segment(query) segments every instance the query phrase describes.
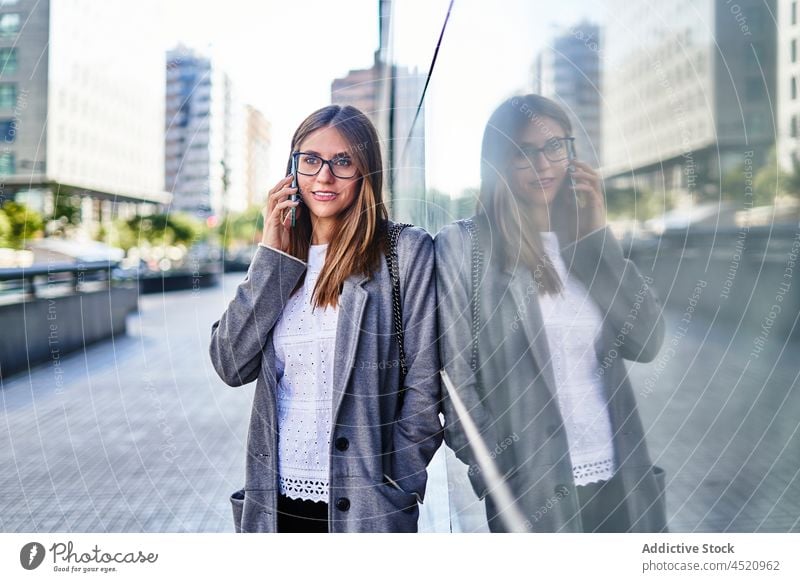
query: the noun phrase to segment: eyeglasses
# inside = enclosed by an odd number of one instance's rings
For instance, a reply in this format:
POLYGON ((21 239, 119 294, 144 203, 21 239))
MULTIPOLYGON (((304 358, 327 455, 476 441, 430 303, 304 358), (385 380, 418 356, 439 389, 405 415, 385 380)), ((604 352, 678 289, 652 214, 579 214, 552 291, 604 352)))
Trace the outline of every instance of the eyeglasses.
POLYGON ((324 164, 328 164, 329 168, 335 177, 344 179, 353 178, 357 172, 356 166, 349 157, 341 156, 336 157, 330 160, 326 160, 315 154, 298 151, 291 154, 297 159, 297 172, 306 176, 316 176, 321 170, 324 164))
POLYGON ((516 150, 512 163, 516 169, 525 169, 532 166, 539 152, 542 152, 547 160, 551 162, 560 162, 573 157, 574 145, 573 143, 575 138, 570 136, 561 138, 550 138, 542 148, 530 146, 521 147, 516 150))

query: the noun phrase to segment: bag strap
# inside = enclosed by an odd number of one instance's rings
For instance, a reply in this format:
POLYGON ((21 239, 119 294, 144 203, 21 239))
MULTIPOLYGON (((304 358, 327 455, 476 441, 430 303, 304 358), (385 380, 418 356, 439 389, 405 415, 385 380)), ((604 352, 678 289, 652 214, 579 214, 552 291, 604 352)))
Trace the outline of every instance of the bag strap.
POLYGON ((397 248, 400 235, 405 228, 413 225, 402 223, 393 223, 387 230, 387 253, 386 257, 391 280, 392 294, 393 328, 393 334, 397 339, 399 348, 400 370, 400 394, 401 398, 405 388, 404 384, 407 373, 404 344, 404 332, 400 291, 399 261, 397 248))
POLYGON ((470 362, 473 373, 476 374, 478 366, 478 335, 480 324, 480 315, 479 311, 480 303, 480 280, 483 269, 483 255, 481 247, 479 243, 479 232, 477 222, 471 218, 467 218, 459 221, 467 231, 469 235, 471 244, 471 310, 472 324, 471 329, 472 335, 471 358, 470 362))

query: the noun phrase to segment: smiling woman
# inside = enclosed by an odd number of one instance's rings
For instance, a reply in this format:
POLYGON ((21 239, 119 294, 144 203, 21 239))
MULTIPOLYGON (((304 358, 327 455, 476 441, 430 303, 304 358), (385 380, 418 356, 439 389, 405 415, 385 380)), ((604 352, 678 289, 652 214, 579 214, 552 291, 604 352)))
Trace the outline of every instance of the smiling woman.
POLYGON ((286 170, 291 173, 292 157, 296 157, 298 172, 296 177, 297 189, 291 188, 292 174, 279 183, 271 192, 265 212, 265 226, 262 243, 303 260, 308 258, 311 245, 327 245, 327 260, 314 293, 316 307, 335 307, 340 287, 352 272, 366 273, 375 268, 381 258, 380 230, 387 220, 387 211, 382 199, 382 161, 377 134, 369 119, 355 107, 330 106, 319 110, 308 117, 297 129, 292 140, 292 151, 286 170), (296 226, 290 229, 291 218, 288 209, 297 207, 296 226), (292 194, 300 195, 299 202, 289 199, 292 194), (357 146, 371 143, 371 148, 357 146))
POLYGON ((217 373, 231 387, 257 380, 249 436, 245 488, 232 496, 236 531, 322 532, 353 531, 417 531, 418 509, 426 490, 426 467, 442 440, 439 418, 439 363, 436 338, 433 240, 423 229, 389 222, 382 197, 382 158, 375 129, 362 111, 333 105, 312 113, 294 133, 287 170, 297 169, 271 189, 265 208, 263 240, 234 299, 212 330, 210 354, 217 373))

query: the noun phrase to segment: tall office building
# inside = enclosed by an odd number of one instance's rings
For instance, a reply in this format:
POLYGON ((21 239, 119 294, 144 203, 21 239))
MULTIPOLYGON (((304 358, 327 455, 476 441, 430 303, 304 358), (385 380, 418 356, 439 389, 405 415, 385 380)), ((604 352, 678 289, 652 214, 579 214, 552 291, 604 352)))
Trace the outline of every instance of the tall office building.
POLYGON ((369 109, 369 116, 375 125, 382 143, 384 154, 384 177, 385 197, 393 219, 421 225, 431 225, 429 214, 433 209, 426 201, 425 148, 425 103, 418 110, 425 82, 425 76, 417 71, 395 64, 392 59, 392 34, 394 9, 392 0, 378 0, 378 22, 379 44, 374 56, 374 66, 364 71, 351 71, 349 75, 332 86, 332 101, 336 103, 349 103, 364 109, 369 109))
POLYGON ((635 176, 637 185, 656 192, 665 191, 678 203, 694 200, 697 194, 713 199, 719 195, 720 177, 733 168, 741 168, 747 155, 756 166, 764 160, 775 139, 776 51, 775 0, 677 0, 667 3, 650 0, 635 3, 613 0, 600 59, 604 70, 603 155, 605 176, 623 186, 635 176))
POLYGON ((417 111, 425 82, 425 77, 416 70, 410 70, 404 67, 393 66, 386 69, 392 72, 387 76, 388 104, 381 121, 389 137, 386 141, 387 158, 392 168, 387 180, 393 199, 393 210, 398 219, 416 224, 428 224, 431 213, 438 210, 427 203, 425 168, 425 122, 425 104, 417 111))
POLYGON ((554 100, 564 107, 572 121, 576 150, 581 158, 595 167, 599 166, 602 159, 601 120, 601 82, 599 58, 601 47, 599 26, 587 22, 583 22, 570 28, 559 35, 539 54, 534 64, 533 85, 535 92, 554 100))
POLYGON ((268 163, 271 144, 271 125, 260 111, 249 104, 245 108, 245 186, 247 206, 257 205, 262 206, 266 203, 266 196, 269 186, 268 173, 270 169, 268 163))
POLYGON ((379 88, 378 84, 381 77, 381 69, 376 65, 367 69, 350 70, 345 77, 335 79, 331 85, 331 103, 339 105, 351 105, 362 111, 376 124, 377 118, 377 95, 379 88))
POLYGON ((798 93, 798 84, 800 84, 800 27, 800 18, 797 0, 778 0, 778 119, 777 126, 779 159, 784 169, 792 169, 792 159, 800 160, 800 97, 798 93))
POLYGON ((153 209, 170 201, 163 187, 163 91, 162 58, 159 50, 142 31, 147 29, 157 3, 146 0, 131 11, 129 2, 118 0, 98 2, 91 0, 1 0, 0 7, 0 178, 3 185, 0 198, 14 197, 49 215, 57 197, 67 192, 80 194, 83 224, 88 234, 94 234, 94 226, 118 215, 129 215, 143 206, 153 209))
MULTIPOLYGON (((382 61, 380 56, 386 54, 385 41, 390 20, 385 17, 378 21, 381 28, 381 48, 375 52, 374 65, 368 69, 352 70, 344 77, 334 80, 331 85, 331 103, 355 106, 366 114, 375 126, 382 144, 384 155, 384 186, 386 190, 386 197, 394 218, 420 224, 426 224, 425 214, 428 210, 425 201, 425 105, 416 113, 425 82, 425 76, 416 71, 382 61)), ((380 3, 381 13, 388 14, 390 1, 384 0, 380 3)))
POLYGON ((173 195, 172 208, 194 214, 200 217, 219 216, 229 211, 241 211, 247 206, 246 180, 245 131, 247 119, 244 107, 239 101, 230 78, 210 57, 183 46, 167 52, 166 71, 165 149, 165 188, 173 195))

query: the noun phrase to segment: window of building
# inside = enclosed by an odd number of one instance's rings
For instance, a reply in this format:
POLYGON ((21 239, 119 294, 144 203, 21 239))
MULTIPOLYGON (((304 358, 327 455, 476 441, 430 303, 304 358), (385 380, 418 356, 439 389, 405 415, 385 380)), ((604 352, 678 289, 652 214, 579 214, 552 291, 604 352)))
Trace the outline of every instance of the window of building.
POLYGON ((0 83, 0 108, 12 108, 16 106, 17 100, 17 88, 15 83, 0 83))
POLYGON ((0 37, 5 37, 12 36, 18 33, 20 28, 20 14, 16 13, 5 13, 0 15, 0 37))
POLYGON ((790 130, 790 135, 793 139, 797 137, 797 116, 793 115, 791 119, 790 130))
POLYGON ((790 92, 792 101, 793 100, 795 100, 797 96, 797 81, 796 77, 793 76, 791 79, 791 85, 790 92))
POLYGON ((0 140, 4 143, 11 143, 15 140, 16 132, 16 123, 14 119, 0 119, 0 140))
POLYGON ((14 153, 10 152, 4 152, 0 154, 0 175, 10 175, 15 174, 15 157, 14 153))
POLYGON ((797 59, 797 41, 796 39, 792 39, 791 44, 791 63, 795 63, 797 59))
POLYGON ((0 74, 10 74, 16 72, 18 63, 17 60, 17 49, 13 47, 4 47, 0 49, 0 74))

